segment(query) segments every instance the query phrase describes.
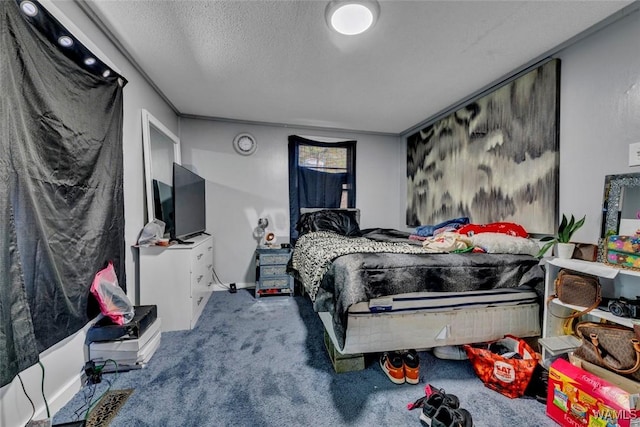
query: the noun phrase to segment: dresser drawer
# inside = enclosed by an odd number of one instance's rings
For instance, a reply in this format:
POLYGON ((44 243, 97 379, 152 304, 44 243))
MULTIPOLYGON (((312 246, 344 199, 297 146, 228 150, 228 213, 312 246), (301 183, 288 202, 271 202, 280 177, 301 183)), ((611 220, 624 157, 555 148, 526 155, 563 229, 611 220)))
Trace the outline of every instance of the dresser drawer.
POLYGON ((198 268, 199 265, 204 264, 206 265, 212 258, 212 245, 200 245, 193 249, 191 256, 191 263, 192 271, 198 268))
POLYGON ((208 287, 210 282, 213 283, 212 268, 212 263, 210 262, 208 263, 200 263, 196 265, 191 274, 191 287, 195 289, 199 288, 202 289, 208 287))
POLYGON ((194 292, 192 298, 191 321, 192 328, 196 322, 203 310, 212 292, 194 292))

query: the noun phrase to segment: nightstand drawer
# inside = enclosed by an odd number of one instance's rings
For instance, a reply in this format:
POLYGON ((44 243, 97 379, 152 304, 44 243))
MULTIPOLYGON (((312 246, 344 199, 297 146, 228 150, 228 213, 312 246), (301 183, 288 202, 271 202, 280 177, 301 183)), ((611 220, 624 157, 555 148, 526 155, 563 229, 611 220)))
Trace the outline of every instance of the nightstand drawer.
POLYGON ((287 264, 290 257, 290 253, 276 253, 272 254, 266 253, 262 253, 260 256, 260 264, 262 265, 287 264))
POLYGON ((266 277, 260 279, 259 288, 262 289, 276 289, 289 288, 291 283, 292 277, 290 276, 277 276, 279 277, 273 276, 275 277, 266 277))
POLYGON ((261 277, 266 276, 274 276, 278 275, 282 276, 287 274, 287 266, 283 264, 281 265, 272 265, 260 266, 260 275, 261 277))

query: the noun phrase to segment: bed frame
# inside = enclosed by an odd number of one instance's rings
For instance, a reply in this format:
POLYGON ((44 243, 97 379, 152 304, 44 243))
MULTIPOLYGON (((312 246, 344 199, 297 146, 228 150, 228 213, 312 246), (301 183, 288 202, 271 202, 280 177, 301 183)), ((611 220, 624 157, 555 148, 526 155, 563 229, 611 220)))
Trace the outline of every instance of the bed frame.
MULTIPOLYGON (((373 313, 366 314, 353 306, 349 311, 344 349, 340 350, 333 326, 331 312, 319 312, 325 331, 325 343, 336 372, 364 369, 364 354, 396 350, 412 349, 425 350, 440 346, 468 344, 496 340, 509 333, 521 338, 540 336, 540 308, 537 302, 488 306, 425 312, 421 310, 373 313)), ((470 302, 475 297, 469 297, 470 302)))

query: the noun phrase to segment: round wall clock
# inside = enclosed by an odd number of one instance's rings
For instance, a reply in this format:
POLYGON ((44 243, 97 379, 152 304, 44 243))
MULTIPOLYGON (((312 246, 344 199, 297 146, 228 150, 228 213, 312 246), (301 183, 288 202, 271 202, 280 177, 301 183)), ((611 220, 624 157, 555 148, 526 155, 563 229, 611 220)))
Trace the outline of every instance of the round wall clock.
POLYGON ((248 133, 239 133, 234 139, 233 144, 235 149, 239 154, 244 155, 250 155, 254 153, 257 148, 257 144, 256 140, 254 136, 248 133))

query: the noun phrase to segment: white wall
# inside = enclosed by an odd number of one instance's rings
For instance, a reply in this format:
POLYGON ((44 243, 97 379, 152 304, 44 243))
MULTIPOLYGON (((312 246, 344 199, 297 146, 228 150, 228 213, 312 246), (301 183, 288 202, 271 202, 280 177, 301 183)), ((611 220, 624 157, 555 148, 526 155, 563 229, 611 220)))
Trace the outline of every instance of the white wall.
POLYGON ((587 215, 585 226, 576 233, 573 240, 596 243, 600 232, 604 177, 609 174, 640 172, 640 167, 628 167, 628 144, 640 141, 640 56, 637 51, 640 38, 640 11, 636 12, 561 52, 558 56, 561 60, 560 171, 560 213, 587 215))
POLYGON ((361 210, 361 228, 378 226, 398 229, 404 221, 399 208, 402 183, 405 179, 403 149, 399 137, 324 130, 301 129, 196 119, 180 119, 180 133, 183 165, 191 168, 207 180, 207 229, 214 237, 214 266, 219 277, 225 285, 235 281, 239 287, 254 285, 255 273, 253 262, 254 251, 257 243, 252 234, 259 217, 268 217, 270 224, 269 229, 275 232, 279 242, 288 242, 289 227, 288 164, 288 135, 323 136, 357 140, 356 157, 356 204, 361 210), (257 139, 258 149, 253 155, 246 157, 236 153, 232 145, 233 138, 240 132, 249 132, 257 139))
MULTIPOLYGON (((174 112, 93 24, 79 8, 75 2, 67 1, 54 1, 51 11, 64 24, 69 20, 102 51, 128 81, 124 89, 124 106, 123 129, 125 227, 127 288, 130 299, 135 302, 136 284, 136 265, 131 245, 135 244, 139 232, 146 222, 144 198, 144 187, 141 120, 141 109, 145 108, 175 133, 178 134, 178 118, 174 112)), ((83 330, 41 355, 46 372, 45 392, 52 411, 59 409, 80 389, 80 376, 84 363, 84 343, 85 331, 83 330)), ((17 376, 12 383, 0 389, 0 427, 24 425, 31 414, 32 409, 22 390, 17 376)), ((41 368, 37 365, 26 370, 21 374, 29 395, 34 401, 37 411, 36 418, 45 418, 44 405, 40 390, 41 368)))

